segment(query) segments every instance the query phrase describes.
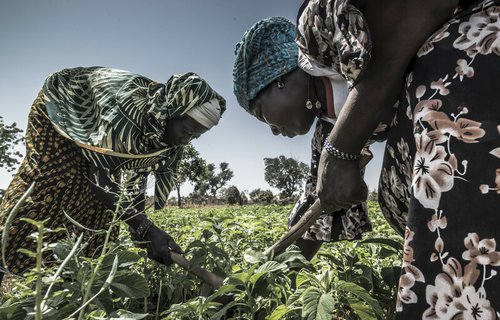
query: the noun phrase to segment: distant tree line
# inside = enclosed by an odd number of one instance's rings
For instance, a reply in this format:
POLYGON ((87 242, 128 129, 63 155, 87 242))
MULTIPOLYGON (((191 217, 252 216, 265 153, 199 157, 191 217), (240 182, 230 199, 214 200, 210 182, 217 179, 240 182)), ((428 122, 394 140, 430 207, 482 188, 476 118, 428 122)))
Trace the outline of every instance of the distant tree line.
MULTIPOLYGON (((298 193, 309 170, 308 165, 293 158, 288 158, 282 155, 275 158, 264 158, 265 169, 264 176, 266 182, 280 192, 274 195, 271 190, 257 189, 250 191, 241 191, 236 186, 228 184, 234 175, 227 162, 222 162, 218 164, 208 163, 190 143, 183 149, 183 156, 177 169, 175 188, 172 193, 173 197, 169 200, 169 204, 181 207, 185 204, 193 205, 218 204, 243 205, 249 203, 261 204, 280 203, 287 203, 295 201, 298 197, 298 193), (181 197, 181 188, 186 182, 194 185, 192 193, 185 197, 181 197)), ((9 125, 4 124, 3 117, 0 116, 0 169, 12 172, 19 166, 21 153, 14 148, 23 142, 22 130, 17 127, 16 123, 9 125)), ((0 200, 4 190, 0 189, 0 200)))
POLYGON ((276 195, 270 190, 256 189, 249 192, 239 190, 235 185, 227 185, 234 176, 233 171, 229 168, 229 164, 225 162, 217 164, 206 163, 192 145, 188 145, 185 149, 182 161, 179 166, 176 188, 177 188, 176 196, 169 200, 169 204, 181 207, 185 204, 190 205, 222 204, 239 205, 251 203, 259 204, 282 203, 290 203, 297 199, 298 193, 309 170, 308 165, 293 158, 288 158, 282 155, 275 158, 264 158, 265 169, 264 176, 266 183, 280 191, 276 195), (193 192, 187 196, 182 197, 180 190, 182 185, 187 182, 193 185, 193 192))

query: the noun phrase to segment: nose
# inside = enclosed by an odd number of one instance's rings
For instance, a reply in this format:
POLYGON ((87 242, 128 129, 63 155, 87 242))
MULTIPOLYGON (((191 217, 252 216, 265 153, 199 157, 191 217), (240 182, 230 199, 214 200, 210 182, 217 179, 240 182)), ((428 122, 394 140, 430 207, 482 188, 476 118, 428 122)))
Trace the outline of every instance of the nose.
POLYGON ((280 133, 279 129, 277 127, 273 126, 271 126, 271 130, 274 135, 279 135, 280 133))

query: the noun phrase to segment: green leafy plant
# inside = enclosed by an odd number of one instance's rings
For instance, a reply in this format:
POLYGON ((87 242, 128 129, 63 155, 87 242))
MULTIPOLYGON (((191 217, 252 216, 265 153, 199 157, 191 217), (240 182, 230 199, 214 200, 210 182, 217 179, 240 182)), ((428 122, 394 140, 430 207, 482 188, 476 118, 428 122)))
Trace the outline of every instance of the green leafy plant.
MULTIPOLYGON (((396 289, 402 252, 402 239, 388 227, 375 203, 370 203, 370 216, 375 228, 363 241, 353 242, 346 241, 324 244, 316 257, 309 263, 294 245, 281 255, 269 259, 261 253, 286 231, 287 216, 292 206, 258 205, 191 209, 171 207, 148 213, 153 221, 171 235, 187 252, 186 256, 193 266, 201 266, 226 278, 222 287, 216 292, 186 271, 175 266, 167 267, 155 263, 145 258, 145 252, 134 247, 127 233, 123 232, 113 241, 109 241, 100 254, 93 258, 85 257, 82 252, 85 242, 82 238, 71 235, 59 243, 41 246, 43 251, 53 253, 55 262, 32 271, 23 278, 15 278, 13 291, 3 298, 0 310, 0 319, 34 319, 39 304, 43 319, 64 319, 73 314, 73 318, 90 319, 282 319, 391 319, 394 313, 396 289)), ((53 232, 43 227, 44 232, 53 232)))

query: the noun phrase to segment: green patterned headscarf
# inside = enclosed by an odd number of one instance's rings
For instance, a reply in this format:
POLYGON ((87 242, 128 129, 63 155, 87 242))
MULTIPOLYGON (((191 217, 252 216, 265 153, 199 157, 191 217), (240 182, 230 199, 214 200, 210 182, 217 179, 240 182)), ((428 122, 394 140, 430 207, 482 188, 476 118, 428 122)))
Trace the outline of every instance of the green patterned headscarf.
POLYGON ((62 135, 72 140, 81 147, 84 154, 97 167, 107 169, 113 172, 119 169, 129 169, 138 172, 155 172, 157 182, 155 194, 157 208, 163 206, 173 185, 173 179, 176 167, 182 153, 182 147, 168 148, 162 138, 169 119, 181 116, 191 109, 214 99, 218 100, 222 113, 225 109, 225 100, 218 94, 202 79, 194 73, 186 73, 172 76, 165 84, 156 82, 142 76, 121 70, 101 67, 80 68, 65 69, 48 77, 43 88, 48 115, 56 130, 62 135))
POLYGON ((247 111, 249 111, 249 102, 256 97, 259 92, 272 82, 281 76, 297 68, 298 62, 298 45, 295 43, 296 31, 294 24, 284 18, 278 17, 272 17, 259 21, 246 31, 241 41, 236 45, 236 58, 233 70, 233 91, 240 105, 247 111))
POLYGON ((194 73, 186 73, 172 76, 166 84, 155 82, 142 76, 121 70, 99 67, 65 69, 48 77, 44 86, 46 105, 49 116, 60 132, 75 141, 93 146, 112 150, 116 152, 132 154, 142 154, 154 152, 167 147, 162 140, 168 119, 181 116, 191 109, 215 98, 219 100, 222 110, 225 110, 225 100, 220 96, 202 79, 194 73))

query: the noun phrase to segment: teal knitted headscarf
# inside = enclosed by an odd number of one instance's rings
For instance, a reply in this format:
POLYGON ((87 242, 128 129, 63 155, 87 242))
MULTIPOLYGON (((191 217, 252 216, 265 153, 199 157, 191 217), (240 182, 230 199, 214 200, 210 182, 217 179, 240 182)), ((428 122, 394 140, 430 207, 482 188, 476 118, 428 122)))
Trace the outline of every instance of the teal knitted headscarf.
POLYGON ((284 18, 278 17, 272 17, 259 21, 246 31, 241 41, 236 46, 236 58, 233 70, 233 91, 240 105, 247 111, 249 111, 249 102, 256 97, 259 92, 269 84, 281 76, 297 68, 298 52, 298 47, 295 42, 296 34, 295 26, 291 22, 284 18))

